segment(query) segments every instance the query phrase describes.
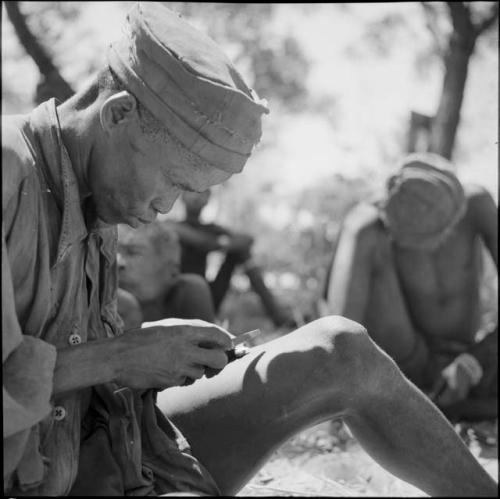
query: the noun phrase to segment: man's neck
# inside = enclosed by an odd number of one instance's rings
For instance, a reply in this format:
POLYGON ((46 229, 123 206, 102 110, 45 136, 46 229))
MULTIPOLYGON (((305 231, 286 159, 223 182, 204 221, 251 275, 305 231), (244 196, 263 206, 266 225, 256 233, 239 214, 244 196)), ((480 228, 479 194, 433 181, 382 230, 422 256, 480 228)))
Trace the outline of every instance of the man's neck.
POLYGON ((76 109, 75 105, 77 101, 75 96, 57 107, 57 112, 61 129, 61 134, 63 142, 69 154, 73 169, 78 181, 80 196, 83 201, 91 194, 87 180, 93 141, 93 134, 92 130, 94 127, 90 126, 90 113, 85 109, 76 109))
POLYGON ((189 223, 194 225, 198 225, 201 223, 200 220, 200 214, 198 213, 191 213, 187 212, 186 214, 185 221, 189 223))

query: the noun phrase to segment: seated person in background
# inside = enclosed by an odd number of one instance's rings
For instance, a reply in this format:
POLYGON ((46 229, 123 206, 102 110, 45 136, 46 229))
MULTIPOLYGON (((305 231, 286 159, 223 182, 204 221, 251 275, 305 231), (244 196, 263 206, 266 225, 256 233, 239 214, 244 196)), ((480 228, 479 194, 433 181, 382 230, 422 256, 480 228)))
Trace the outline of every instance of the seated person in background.
POLYGON ((123 322, 123 327, 124 331, 136 328, 140 328, 144 320, 140 304, 136 297, 131 293, 121 288, 117 288, 117 310, 119 315, 123 322))
POLYGON ((207 257, 211 251, 221 251, 225 253, 225 258, 214 280, 209 283, 212 294, 216 312, 218 311, 229 288, 232 275, 238 265, 248 277, 253 290, 260 298, 266 312, 277 327, 285 325, 291 322, 289 317, 275 299, 265 284, 260 269, 252 259, 251 250, 253 243, 253 238, 247 234, 234 232, 215 224, 208 224, 201 222, 200 216, 210 197, 210 189, 201 193, 184 191, 181 197, 185 207, 185 219, 174 224, 179 236, 182 249, 181 258, 181 272, 195 273, 206 277, 207 257))
POLYGON ((328 280, 327 299, 328 313, 339 314, 362 323, 376 342, 393 358, 408 377, 432 396, 448 417, 471 419, 497 417, 497 325, 478 342, 480 302, 481 244, 485 244, 497 266, 497 209, 491 195, 483 188, 471 185, 463 186, 452 172, 452 165, 439 156, 430 154, 412 154, 404 160, 400 170, 388 180, 386 198, 373 204, 361 203, 352 209, 343 222, 328 280))
POLYGON ((180 274, 180 247, 178 237, 174 229, 160 222, 154 222, 135 229, 123 224, 118 225, 118 276, 119 280, 118 311, 127 329, 140 326, 143 321, 149 322, 171 317, 186 319, 199 319, 215 323, 215 314, 209 287, 205 279, 195 274, 180 274))

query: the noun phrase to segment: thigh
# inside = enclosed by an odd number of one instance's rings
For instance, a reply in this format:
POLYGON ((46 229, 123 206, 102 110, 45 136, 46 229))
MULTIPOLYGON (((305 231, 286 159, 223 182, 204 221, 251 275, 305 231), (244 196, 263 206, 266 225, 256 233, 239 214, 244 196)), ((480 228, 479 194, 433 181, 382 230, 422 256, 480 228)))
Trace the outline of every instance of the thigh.
POLYGON ((293 434, 307 426, 340 415, 344 407, 343 396, 354 376, 341 367, 336 372, 336 364, 342 364, 342 359, 338 359, 327 338, 323 341, 314 329, 316 323, 311 323, 292 333, 255 348, 246 356, 231 363, 218 375, 209 379, 204 378, 189 387, 171 388, 158 394, 157 404, 164 414, 176 424, 186 437, 192 448, 193 453, 209 471, 224 494, 232 494, 238 491, 258 470, 274 450, 293 434))

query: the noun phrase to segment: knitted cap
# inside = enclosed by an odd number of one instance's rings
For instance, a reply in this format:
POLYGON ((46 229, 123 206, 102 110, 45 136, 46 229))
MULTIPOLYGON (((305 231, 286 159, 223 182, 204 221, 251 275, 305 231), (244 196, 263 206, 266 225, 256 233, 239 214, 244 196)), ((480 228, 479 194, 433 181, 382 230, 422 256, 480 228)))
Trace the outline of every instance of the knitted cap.
POLYGON ((462 185, 452 171, 453 167, 448 161, 438 155, 427 153, 427 154, 411 154, 402 161, 399 172, 392 177, 388 185, 388 194, 382 209, 382 217, 394 240, 400 245, 404 247, 426 249, 432 249, 441 244, 464 214, 466 209, 466 199, 462 185))
POLYGON ((126 88, 160 121, 179 144, 193 154, 199 157, 201 162, 232 173, 240 172, 262 135, 261 119, 263 114, 269 112, 264 101, 259 99, 253 90, 246 85, 241 76, 215 42, 182 20, 179 15, 158 2, 138 2, 128 14, 124 35, 110 46, 108 53, 109 66, 126 88))

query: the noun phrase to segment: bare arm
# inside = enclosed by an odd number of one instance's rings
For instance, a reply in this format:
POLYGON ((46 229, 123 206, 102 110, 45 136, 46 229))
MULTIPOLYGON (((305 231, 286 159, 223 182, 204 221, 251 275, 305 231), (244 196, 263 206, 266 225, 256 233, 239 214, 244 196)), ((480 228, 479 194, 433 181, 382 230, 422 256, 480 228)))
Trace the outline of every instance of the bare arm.
MULTIPOLYGON (((466 186, 468 198, 470 216, 475 228, 480 235, 498 270, 498 231, 497 222, 498 212, 494 200, 488 191, 481 186, 466 186)), ((449 380, 437 379, 436 387, 445 386, 447 382, 447 389, 440 394, 436 401, 444 406, 447 398, 453 402, 464 399, 467 395, 471 387, 471 380, 469 376, 462 376, 460 381, 460 371, 456 366, 462 356, 458 356, 452 363, 443 370, 443 375, 449 380), (455 385, 456 389, 450 388, 455 385)), ((497 363, 498 341, 498 325, 480 341, 472 345, 466 352, 477 360, 484 371, 488 372, 495 368, 497 363)))
POLYGON ((253 243, 253 239, 251 236, 241 233, 232 232, 222 227, 213 225, 205 229, 201 226, 200 228, 181 223, 177 223, 175 227, 181 243, 199 248, 208 252, 217 250, 230 251, 248 249, 253 243))
POLYGON ((111 381, 115 381, 121 385, 136 389, 163 388, 182 385, 189 379, 194 380, 203 376, 206 367, 219 370, 225 366, 228 360, 225 352, 232 348, 231 336, 220 327, 200 320, 191 320, 169 319, 146 328, 130 330, 120 336, 93 341, 80 345, 58 350, 53 383, 53 394, 56 395, 111 381))
MULTIPOLYGON (((483 241, 495 264, 498 270, 498 209, 490 193, 485 189, 481 187, 475 187, 470 199, 470 207, 474 221, 483 241)), ((491 356, 492 351, 497 351, 498 347, 498 326, 493 331, 489 333, 485 339, 479 343, 472 346, 469 352, 477 358, 482 366, 486 366, 491 356)))
POLYGON ((348 214, 344 222, 338 243, 335 258, 333 262, 328 287, 328 305, 330 314, 340 315, 359 322, 363 322, 369 296, 370 282, 370 276, 372 269, 372 260, 371 256, 373 244, 371 232, 371 224, 374 219, 371 206, 358 206, 348 214))
POLYGON ((469 200, 471 213, 476 227, 490 254, 498 270, 498 209, 490 193, 481 187, 475 187, 474 191, 471 195, 469 200))
POLYGON ((57 351, 57 357, 53 381, 53 396, 112 381, 116 379, 118 371, 117 350, 118 344, 115 338, 109 338, 90 342, 77 346, 61 349, 57 351))
POLYGON ((213 231, 213 232, 206 230, 182 223, 177 223, 174 227, 180 239, 181 243, 202 249, 208 252, 220 249, 221 246, 218 240, 221 235, 228 235, 227 231, 213 231))

